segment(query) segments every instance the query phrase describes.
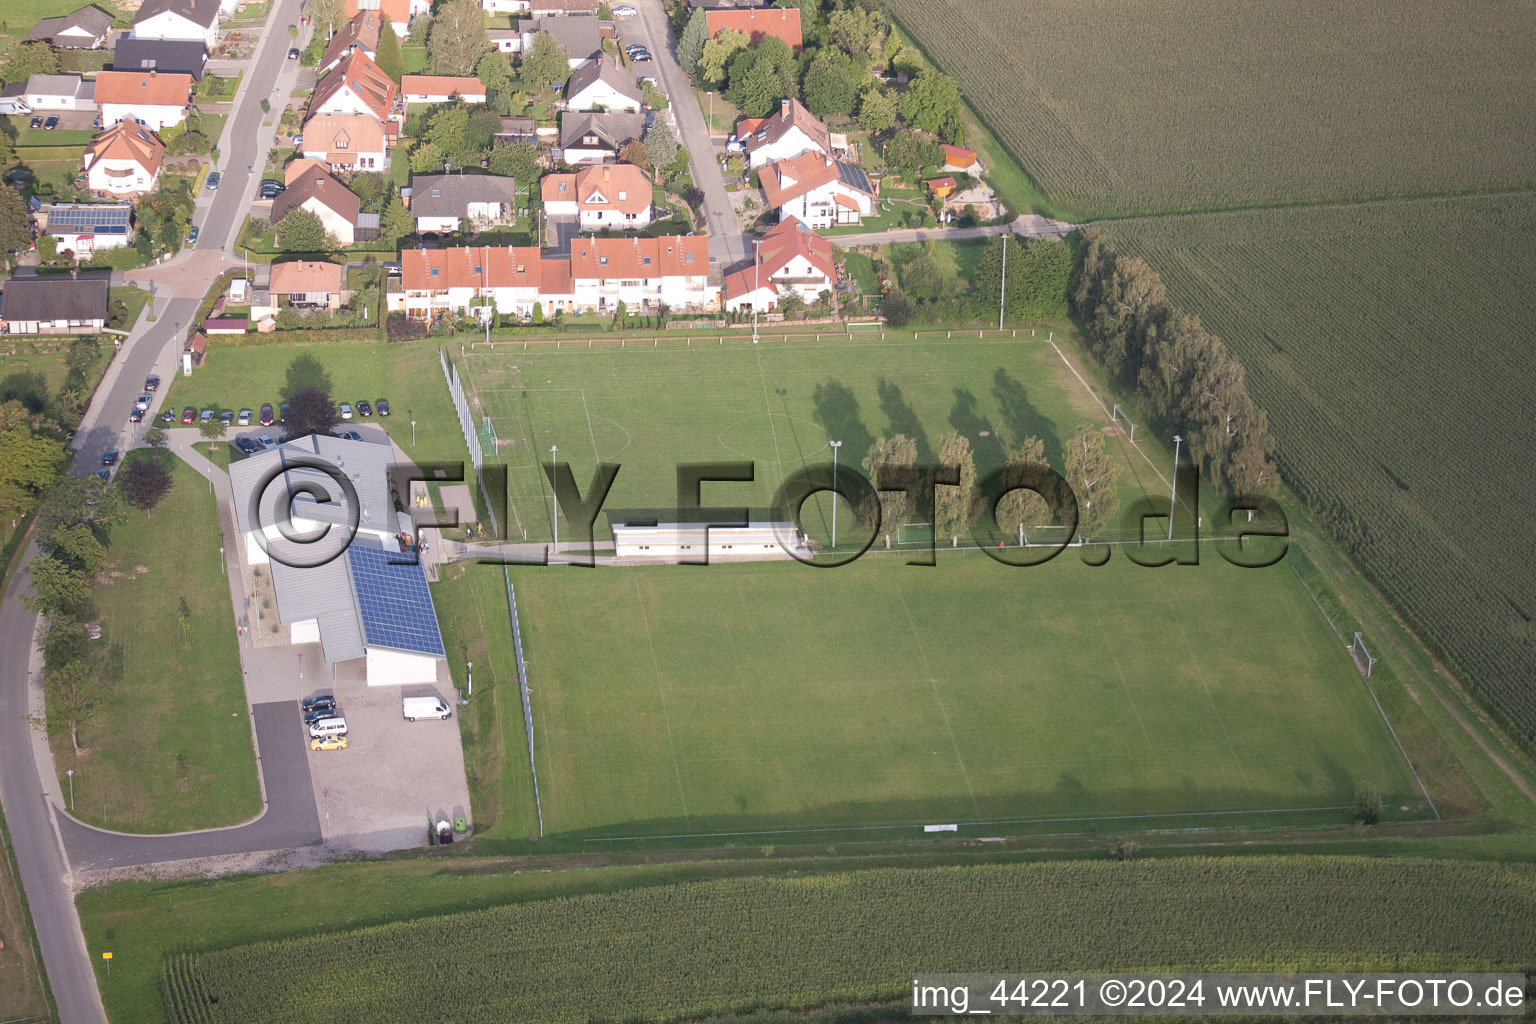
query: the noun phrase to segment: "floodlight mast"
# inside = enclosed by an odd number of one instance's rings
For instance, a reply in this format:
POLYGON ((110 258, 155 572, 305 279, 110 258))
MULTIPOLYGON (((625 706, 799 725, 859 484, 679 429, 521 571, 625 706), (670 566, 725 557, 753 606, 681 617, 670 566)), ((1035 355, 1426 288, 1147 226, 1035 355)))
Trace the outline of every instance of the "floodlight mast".
MULTIPOLYGON (((558 497, 555 482, 552 478, 552 516, 554 539, 554 548, 556 556, 558 556, 558 497)), ((557 457, 558 446, 551 444, 552 470, 557 469, 557 457)), ((557 479, 558 474, 555 472, 551 475, 557 479)))
POLYGON ((1177 471, 1181 440, 1180 435, 1174 435, 1175 445, 1175 450, 1171 488, 1173 493, 1170 503, 1170 508, 1168 540, 1173 541, 1175 511, 1177 498, 1177 471))
POLYGON ((832 520, 832 535, 831 539, 832 547, 836 549, 837 525, 837 471, 839 450, 843 443, 839 440, 829 440, 829 446, 833 449, 834 463, 832 481, 834 500, 832 520))

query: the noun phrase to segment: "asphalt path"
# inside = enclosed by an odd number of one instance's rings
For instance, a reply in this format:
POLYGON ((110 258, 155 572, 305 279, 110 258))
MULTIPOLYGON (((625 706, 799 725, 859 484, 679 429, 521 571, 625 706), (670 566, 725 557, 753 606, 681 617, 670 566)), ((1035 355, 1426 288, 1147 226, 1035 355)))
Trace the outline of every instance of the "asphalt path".
MULTIPOLYGON (((197 248, 177 257, 177 263, 189 264, 188 289, 156 289, 153 324, 146 322, 123 341, 71 444, 78 450, 70 471, 80 476, 96 470, 105 451, 132 439, 127 417, 146 375, 173 367, 182 337, 210 280, 223 268, 224 250, 233 244, 255 191, 274 129, 261 126, 261 99, 271 99, 297 74, 296 61, 286 61, 287 25, 298 21, 301 0, 275 0, 263 37, 251 61, 221 143, 224 180, 216 193, 199 195, 194 220, 201 230, 197 248)), ((83 938, 68 882, 71 868, 60 845, 48 797, 33 754, 29 701, 29 662, 36 619, 16 598, 29 587, 24 567, 12 577, 0 609, 0 797, 53 998, 62 1024, 106 1024, 94 966, 83 938)), ((315 814, 312 794, 308 791, 295 812, 283 806, 244 827, 174 839, 195 857, 236 837, 244 848, 262 850, 280 833, 288 846, 319 830, 289 815, 315 814)), ((278 754, 262 767, 269 794, 279 797, 296 786, 298 765, 307 779, 307 758, 291 748, 303 739, 296 723, 281 721, 282 716, 264 712, 258 718, 258 739, 267 750, 262 726, 271 718, 280 733, 269 738, 278 754)), ((159 839, 111 837, 112 853, 94 851, 95 836, 80 835, 70 849, 95 863, 103 856, 131 858, 152 848, 159 839)), ((34 545, 24 555, 23 566, 37 553, 34 545)), ((75 826, 60 815, 59 828, 75 826)))
POLYGON ((652 74, 658 78, 662 91, 668 96, 682 144, 688 149, 694 183, 703 193, 703 211, 708 234, 711 263, 723 270, 748 258, 749 243, 740 229, 703 113, 695 99, 691 86, 675 57, 675 43, 660 0, 632 0, 638 14, 617 20, 619 36, 626 42, 639 41, 645 45, 654 58, 650 63, 637 65, 640 74, 652 74))
POLYGON ((307 739, 297 702, 273 702, 252 707, 267 809, 260 817, 240 826, 165 835, 131 835, 92 828, 60 813, 56 816, 71 867, 77 871, 119 867, 193 858, 296 848, 320 844, 323 839, 308 766, 307 739))

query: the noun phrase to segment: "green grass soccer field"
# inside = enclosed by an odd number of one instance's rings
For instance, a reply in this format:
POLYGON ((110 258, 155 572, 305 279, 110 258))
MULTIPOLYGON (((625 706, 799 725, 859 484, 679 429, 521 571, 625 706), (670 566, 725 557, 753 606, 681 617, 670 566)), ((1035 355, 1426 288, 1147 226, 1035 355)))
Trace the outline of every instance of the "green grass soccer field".
MULTIPOLYGON (((973 550, 940 549, 937 567, 910 566, 878 549, 841 570, 766 562, 705 567, 539 568, 514 570, 528 663, 546 834, 593 838, 981 822, 1006 830, 1078 828, 1096 818, 1104 828, 1215 823, 1348 820, 1357 789, 1375 788, 1395 817, 1431 813, 1348 655, 1288 565, 1238 570, 1206 551, 1199 566, 1139 568, 1120 555, 1093 569, 1070 551, 1044 567, 1006 568, 973 550)), ((903 431, 928 454, 951 429, 970 438, 982 473, 1022 436, 1038 436, 1059 468, 1062 442, 1081 421, 1107 425, 1102 410, 1051 346, 1035 341, 908 340, 476 351, 461 360, 477 422, 489 415, 510 476, 512 534, 547 539, 550 498, 537 464, 555 444, 584 491, 598 459, 622 464, 606 508, 671 505, 678 462, 754 459, 757 481, 706 485, 706 504, 765 505, 786 472, 830 459, 828 438, 843 439, 843 464, 859 464, 874 438, 903 431)), ((1168 493, 1144 456, 1117 440, 1122 499, 1168 493)), ((521 751, 521 716, 505 715, 504 743, 521 751)))

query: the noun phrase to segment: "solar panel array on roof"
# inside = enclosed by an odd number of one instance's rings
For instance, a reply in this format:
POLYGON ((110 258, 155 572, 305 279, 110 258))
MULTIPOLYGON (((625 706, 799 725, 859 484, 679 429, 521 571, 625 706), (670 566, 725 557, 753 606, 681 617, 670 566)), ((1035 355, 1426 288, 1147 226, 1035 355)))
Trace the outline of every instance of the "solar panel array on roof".
POLYGON ((105 206, 99 207, 77 206, 73 207, 49 207, 46 212, 48 226, 50 230, 58 228, 91 228, 102 234, 126 234, 132 208, 125 206, 105 206))
POLYGON ((873 194, 873 188, 867 176, 863 170, 841 161, 836 161, 836 167, 839 178, 843 183, 866 193, 873 194))
POLYGON ((367 645, 445 657, 445 652, 423 568, 416 562, 402 564, 410 556, 355 542, 346 550, 367 645))

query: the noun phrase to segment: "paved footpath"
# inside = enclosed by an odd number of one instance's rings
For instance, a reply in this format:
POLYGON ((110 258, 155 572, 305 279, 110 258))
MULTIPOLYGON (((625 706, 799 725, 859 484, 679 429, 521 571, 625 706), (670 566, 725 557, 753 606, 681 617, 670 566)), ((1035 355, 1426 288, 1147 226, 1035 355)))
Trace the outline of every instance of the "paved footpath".
POLYGON ((1027 238, 1060 238, 1080 226, 1050 219, 1036 214, 1026 214, 1005 225, 995 225, 980 227, 927 228, 921 229, 895 229, 886 231, 824 236, 834 245, 841 247, 936 240, 964 240, 999 236, 1008 233, 1027 238))

